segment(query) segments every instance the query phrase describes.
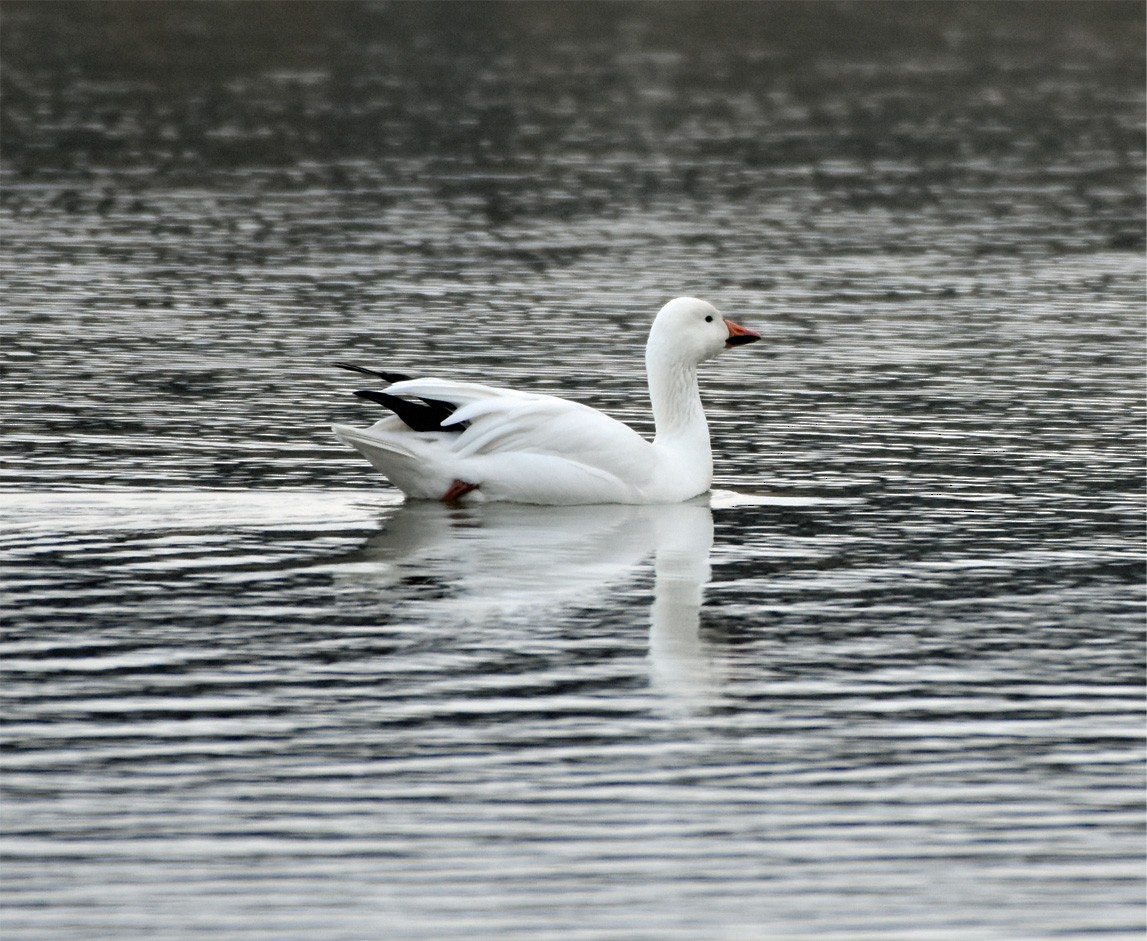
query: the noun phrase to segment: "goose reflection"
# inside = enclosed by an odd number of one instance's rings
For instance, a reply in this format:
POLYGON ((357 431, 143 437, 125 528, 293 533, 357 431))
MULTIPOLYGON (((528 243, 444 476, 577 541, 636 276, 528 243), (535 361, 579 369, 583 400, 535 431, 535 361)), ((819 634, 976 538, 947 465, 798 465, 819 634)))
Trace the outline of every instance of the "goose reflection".
POLYGON ((710 571, 709 556, 713 541, 713 515, 706 497, 686 503, 661 506, 606 506, 539 507, 517 504, 487 504, 470 507, 449 507, 427 501, 404 503, 384 520, 384 529, 338 567, 342 589, 386 592, 396 609, 442 626, 527 624, 610 604, 611 597, 636 590, 652 557, 656 582, 649 614, 649 662, 651 683, 683 706, 701 705, 712 698, 714 687, 709 657, 699 635, 700 610, 710 571))

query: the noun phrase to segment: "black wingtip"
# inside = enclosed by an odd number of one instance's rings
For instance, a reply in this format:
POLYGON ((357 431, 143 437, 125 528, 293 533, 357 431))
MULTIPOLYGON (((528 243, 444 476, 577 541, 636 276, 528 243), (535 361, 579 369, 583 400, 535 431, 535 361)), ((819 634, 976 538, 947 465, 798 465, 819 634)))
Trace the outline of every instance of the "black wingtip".
POLYGON ((408 380, 412 377, 401 373, 386 371, 380 371, 352 364, 337 362, 332 364, 335 367, 381 379, 389 384, 408 380))
POLYGON ((454 412, 454 406, 448 403, 441 403, 434 400, 410 401, 384 392, 369 390, 355 390, 354 395, 381 405, 393 412, 402 421, 415 432, 442 431, 442 423, 454 412))

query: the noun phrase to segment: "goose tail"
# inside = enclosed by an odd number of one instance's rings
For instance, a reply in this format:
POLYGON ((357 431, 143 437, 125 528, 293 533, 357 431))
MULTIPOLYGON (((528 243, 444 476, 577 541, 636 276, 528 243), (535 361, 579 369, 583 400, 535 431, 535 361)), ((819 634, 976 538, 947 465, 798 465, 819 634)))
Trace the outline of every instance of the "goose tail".
MULTIPOLYGON (((338 440, 358 451, 388 480, 410 498, 440 500, 450 493, 455 483, 454 475, 429 453, 424 453, 423 443, 395 440, 399 436, 375 429, 362 430, 343 425, 333 425, 331 429, 338 440)), ((404 436, 414 437, 407 431, 404 436)))
POLYGON ((334 435, 341 442, 358 450, 370 459, 372 453, 375 453, 412 460, 416 458, 415 452, 392 436, 384 436, 343 425, 337 424, 330 427, 334 435))

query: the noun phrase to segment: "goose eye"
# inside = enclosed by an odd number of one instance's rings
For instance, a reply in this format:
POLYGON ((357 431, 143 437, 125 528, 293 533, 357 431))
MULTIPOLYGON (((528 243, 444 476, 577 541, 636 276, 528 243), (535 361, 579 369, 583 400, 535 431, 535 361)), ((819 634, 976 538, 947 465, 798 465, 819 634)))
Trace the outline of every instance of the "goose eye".
POLYGON ((713 321, 713 317, 711 315, 707 315, 705 318, 706 323, 707 322, 711 322, 713 321))

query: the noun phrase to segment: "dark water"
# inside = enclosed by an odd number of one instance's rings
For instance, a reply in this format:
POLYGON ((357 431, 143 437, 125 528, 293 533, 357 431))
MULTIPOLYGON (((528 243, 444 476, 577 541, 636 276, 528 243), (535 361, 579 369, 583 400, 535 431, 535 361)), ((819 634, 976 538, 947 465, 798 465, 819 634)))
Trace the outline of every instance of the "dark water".
POLYGON ((1142 4, 4 4, 0 11, 4 436, 3 937, 15 939, 166 938, 1140 938, 1144 927, 1144 14, 1142 4), (712 365, 702 377, 718 470, 713 497, 681 507, 553 509, 406 505, 326 428, 374 418, 332 359, 477 378, 574 396, 649 430, 640 353, 650 316, 670 296, 704 296, 767 338, 712 365))

